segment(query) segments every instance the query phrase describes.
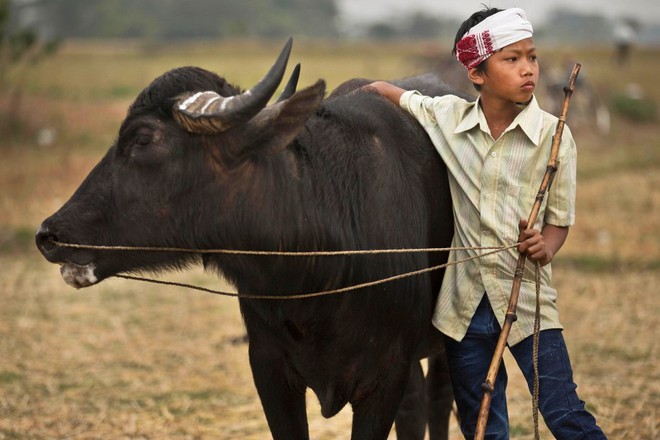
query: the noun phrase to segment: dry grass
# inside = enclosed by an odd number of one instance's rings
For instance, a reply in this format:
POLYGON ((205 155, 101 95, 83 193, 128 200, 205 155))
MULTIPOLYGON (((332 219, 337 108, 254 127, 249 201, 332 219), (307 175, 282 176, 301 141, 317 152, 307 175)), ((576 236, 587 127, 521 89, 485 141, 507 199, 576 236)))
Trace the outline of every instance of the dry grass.
MULTIPOLYGON (((270 437, 251 379, 240 316, 234 300, 170 288, 113 280, 77 293, 62 283, 56 267, 46 263, 35 250, 31 236, 42 219, 60 207, 112 141, 130 99, 156 75, 176 65, 195 64, 210 68, 247 87, 269 66, 279 45, 245 41, 235 46, 211 43, 177 47, 167 51, 158 46, 90 44, 71 45, 31 73, 22 113, 31 115, 21 131, 3 135, 0 188, 0 439, 139 439, 146 438, 201 439, 212 438, 261 439, 270 437), (31 136, 44 126, 56 128, 59 137, 52 146, 38 146, 31 136)), ((660 402, 658 355, 660 260, 660 149, 657 123, 640 124, 615 117, 611 135, 604 138, 584 128, 575 131, 580 150, 578 221, 556 262, 555 281, 560 293, 560 308, 580 392, 611 439, 655 439, 660 435, 657 412, 660 402)), ((302 86, 325 76, 331 89, 348 76, 391 77, 411 74, 409 55, 419 55, 429 48, 423 44, 394 44, 384 47, 372 44, 297 44, 291 62, 303 61, 302 86)), ((642 85, 648 96, 660 102, 660 87, 653 76, 660 66, 657 52, 638 55, 624 72, 612 68, 607 49, 576 53, 593 84, 605 94, 623 90, 628 80, 642 85)), ((509 367, 511 378, 509 395, 513 438, 532 438, 530 398, 514 365, 509 367)), ((310 393, 310 429, 314 439, 346 439, 350 430, 350 408, 331 420, 321 418, 314 397, 310 393)), ((222 282, 193 271, 171 277, 222 289, 222 282)), ((547 54, 549 59, 561 59, 565 54, 558 51, 547 54)), ((451 439, 461 438, 454 424, 451 439)))

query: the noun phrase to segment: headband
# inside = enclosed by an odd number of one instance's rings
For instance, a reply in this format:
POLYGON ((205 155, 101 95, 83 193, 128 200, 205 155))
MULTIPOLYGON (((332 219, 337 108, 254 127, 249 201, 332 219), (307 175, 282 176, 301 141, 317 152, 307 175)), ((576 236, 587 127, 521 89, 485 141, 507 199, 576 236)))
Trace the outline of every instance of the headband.
POLYGON ((491 15, 470 29, 456 44, 456 56, 459 62, 469 69, 477 66, 499 49, 527 38, 533 37, 533 29, 531 23, 527 20, 525 12, 519 8, 510 8, 491 15))

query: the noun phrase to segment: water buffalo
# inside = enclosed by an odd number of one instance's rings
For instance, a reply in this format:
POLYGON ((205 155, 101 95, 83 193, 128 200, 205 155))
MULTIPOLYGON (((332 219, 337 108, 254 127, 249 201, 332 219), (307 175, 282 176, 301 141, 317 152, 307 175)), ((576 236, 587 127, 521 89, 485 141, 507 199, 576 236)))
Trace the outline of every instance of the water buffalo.
MULTIPOLYGON (((170 247, 202 249, 313 251, 443 247, 449 245, 454 230, 446 170, 425 133, 408 115, 376 94, 360 87, 366 80, 349 80, 324 100, 326 84, 322 81, 268 104, 283 77, 291 47, 290 39, 270 71, 250 90, 243 92, 213 73, 196 67, 177 68, 158 77, 137 96, 121 125, 118 138, 65 205, 42 223, 35 241, 48 262, 60 263, 66 283, 83 288, 124 271, 171 269, 202 261, 206 269, 222 273, 241 293, 277 295, 316 292, 375 280, 443 263, 447 256, 435 252, 318 257, 304 257, 173 253, 69 248, 57 244, 170 247)), ((352 439, 386 439, 395 419, 399 438, 421 438, 424 434, 424 400, 419 392, 423 377, 418 360, 439 350, 439 334, 431 327, 431 315, 443 273, 433 272, 341 294, 300 300, 238 299, 249 339, 249 359, 256 387, 274 439, 309 439, 304 390, 311 388, 318 397, 323 416, 332 417, 349 402, 353 409, 352 439)), ((399 82, 434 95, 449 92, 437 77, 427 75, 399 82)), ((445 415, 434 419, 444 434, 451 402, 445 384, 433 386, 445 415)), ((442 382, 442 361, 429 362, 429 376, 442 382)))

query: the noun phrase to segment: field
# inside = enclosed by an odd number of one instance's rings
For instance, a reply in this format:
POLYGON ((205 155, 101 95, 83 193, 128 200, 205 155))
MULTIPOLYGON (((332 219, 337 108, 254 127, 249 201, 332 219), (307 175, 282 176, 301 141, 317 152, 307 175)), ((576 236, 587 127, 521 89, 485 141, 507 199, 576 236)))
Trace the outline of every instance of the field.
MULTIPOLYGON (((130 42, 68 43, 56 54, 21 75, 25 88, 15 123, 1 125, 0 154, 0 439, 265 439, 270 435, 250 376, 240 314, 235 300, 172 287, 159 287, 115 279, 78 292, 62 282, 57 266, 48 264, 37 252, 32 237, 41 221, 61 206, 112 143, 129 102, 157 75, 175 66, 193 64, 213 70, 245 88, 252 86, 271 64, 281 43, 244 41, 230 43, 200 43, 170 47, 130 42)), ((576 124, 573 131, 579 147, 577 223, 553 265, 561 315, 580 393, 611 439, 659 439, 660 375, 657 339, 660 335, 660 131, 657 120, 639 121, 612 110, 610 133, 597 132, 591 123, 576 124)), ((295 43, 291 63, 302 62, 301 87, 325 77, 331 89, 349 77, 393 78, 417 73, 438 48, 430 43, 295 43)), ((583 64, 583 74, 602 102, 609 104, 634 83, 644 91, 647 102, 660 103, 660 49, 635 52, 629 66, 614 66, 609 47, 572 50, 551 49, 541 55, 542 69, 557 64, 569 55, 583 64)), ((507 356, 510 377, 509 398, 513 439, 532 439, 531 399, 514 364, 507 356)), ((308 392, 311 436, 315 439, 345 439, 350 431, 350 407, 331 420, 322 419, 314 395, 308 392)), ((231 287, 199 270, 162 276, 223 290, 231 287)), ((9 122, 7 94, 0 97, 0 117, 9 122)), ((454 421, 450 438, 462 438, 454 421)), ((543 427, 542 438, 552 438, 543 427)))

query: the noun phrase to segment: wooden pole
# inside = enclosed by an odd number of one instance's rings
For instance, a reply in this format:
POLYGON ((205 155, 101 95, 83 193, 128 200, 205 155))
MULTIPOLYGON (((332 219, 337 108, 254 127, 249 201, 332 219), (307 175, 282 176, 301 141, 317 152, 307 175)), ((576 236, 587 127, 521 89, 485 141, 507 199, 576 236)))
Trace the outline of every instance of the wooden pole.
MULTIPOLYGON (((513 282, 509 303, 504 322, 489 369, 486 379, 482 386, 484 393, 479 412, 475 436, 475 440, 484 440, 485 433, 494 386, 512 324, 517 320, 516 309, 527 255, 521 254, 518 259, 513 282)), ((527 229, 533 228, 535 222, 546 192, 550 187, 557 168, 557 158, 570 101, 581 65, 576 63, 570 75, 568 86, 564 88, 564 98, 559 119, 553 139, 550 156, 546 170, 527 222, 527 229)))

